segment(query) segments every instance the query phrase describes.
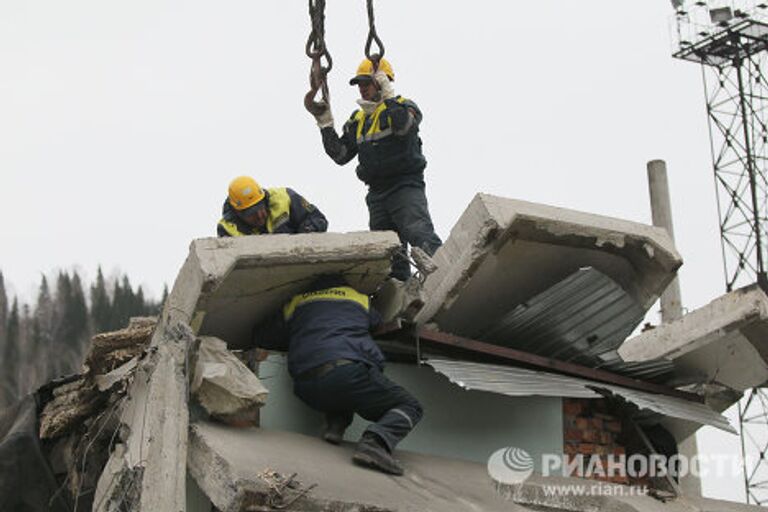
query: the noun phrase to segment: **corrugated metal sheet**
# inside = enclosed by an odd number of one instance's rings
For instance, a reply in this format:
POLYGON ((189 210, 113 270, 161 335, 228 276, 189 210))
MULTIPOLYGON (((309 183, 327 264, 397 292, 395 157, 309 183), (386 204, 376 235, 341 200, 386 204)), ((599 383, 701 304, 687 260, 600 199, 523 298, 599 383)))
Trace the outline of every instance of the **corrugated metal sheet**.
POLYGON ((672 361, 665 359, 661 359, 642 362, 623 362, 617 355, 617 360, 600 366, 598 368, 641 380, 657 382, 665 380, 674 372, 674 365, 672 361))
POLYGON ((615 351, 643 319, 645 312, 640 305, 615 282, 594 268, 588 267, 580 270, 521 305, 481 332, 479 339, 541 355, 591 366, 602 364, 601 354, 615 351))
POLYGON ((619 357, 616 350, 640 323, 646 314, 641 306, 613 280, 591 267, 585 267, 521 305, 478 334, 478 339, 544 356, 607 370, 645 380, 659 380, 671 374, 674 368, 670 361, 664 360, 640 363, 624 363, 619 357))
POLYGON ((512 396, 552 396, 582 398, 596 398, 601 396, 595 389, 605 390, 635 404, 641 409, 649 410, 666 416, 715 427, 732 433, 736 433, 727 418, 705 405, 677 398, 624 388, 577 378, 513 367, 431 358, 426 362, 437 371, 447 376, 450 381, 466 389, 487 391, 512 396))
POLYGON ((444 374, 454 383, 466 389, 489 391, 512 396, 549 396, 579 398, 600 398, 600 394, 569 377, 518 368, 440 359, 430 359, 426 362, 440 373, 444 374))
POLYGON ((731 433, 738 434, 727 418, 703 404, 693 402, 670 396, 660 395, 614 386, 605 386, 600 384, 595 387, 604 388, 634 404, 640 408, 650 410, 667 416, 712 426, 731 433))

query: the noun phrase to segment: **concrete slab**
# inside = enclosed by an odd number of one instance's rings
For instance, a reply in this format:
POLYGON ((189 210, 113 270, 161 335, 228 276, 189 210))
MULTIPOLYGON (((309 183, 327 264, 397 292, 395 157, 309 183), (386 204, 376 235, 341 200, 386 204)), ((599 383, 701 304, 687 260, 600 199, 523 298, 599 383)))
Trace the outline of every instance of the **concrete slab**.
POLYGON ((659 500, 651 495, 640 492, 638 488, 604 483, 592 480, 551 476, 545 477, 536 474, 518 486, 500 486, 500 491, 507 499, 535 510, 550 511, 579 512, 607 511, 616 512, 757 512, 763 510, 762 507, 692 496, 682 496, 669 500, 659 500))
POLYGON ((198 334, 214 336, 225 340, 230 348, 241 348, 249 346, 253 326, 321 274, 335 272, 343 273, 352 286, 366 293, 372 293, 389 274, 391 256, 399 247, 398 237, 392 232, 362 232, 342 234, 332 233, 312 234, 256 236, 234 238, 209 238, 196 240, 191 244, 190 253, 175 283, 167 311, 180 313, 198 334))
MULTIPOLYGON (((301 489, 317 484, 292 504, 290 509, 311 512, 329 511, 423 512, 509 511, 556 510, 564 512, 592 512, 599 509, 620 512, 736 512, 759 511, 759 507, 706 499, 681 497, 665 503, 649 496, 633 496, 629 487, 576 478, 534 475, 522 484, 514 486, 497 485, 489 476, 486 465, 446 458, 402 452, 397 452, 407 472, 401 477, 393 477, 354 466, 351 461, 352 445, 332 446, 316 438, 281 431, 258 429, 233 429, 201 421, 191 426, 188 469, 198 486, 218 509, 224 512, 247 510, 272 510, 265 506, 270 497, 269 472, 276 472, 287 476, 295 473, 301 489)), ((298 489, 285 492, 289 500, 299 493, 298 489)))
POLYGON ((665 230, 647 225, 559 208, 478 193, 460 218, 447 241, 433 257, 439 269, 425 282, 427 303, 416 319, 420 322, 434 322, 443 330, 456 334, 471 337, 521 303, 561 281, 581 268, 591 266, 615 281, 645 309, 650 307, 673 278, 682 261, 665 230))
POLYGON ((351 461, 354 446, 347 444, 339 447, 330 445, 317 438, 282 431, 258 429, 232 429, 208 423, 195 423, 190 430, 189 472, 216 507, 224 512, 244 510, 249 506, 263 504, 270 487, 260 475, 266 470, 273 470, 287 476, 295 473, 302 486, 318 484, 307 496, 299 499, 294 506, 296 510, 311 511, 416 511, 464 512, 468 510, 499 511, 524 511, 529 510, 505 500, 495 492, 494 485, 483 464, 404 452, 397 453, 407 471, 403 477, 394 477, 355 466, 351 461))
POLYGON ((727 294, 669 324, 664 324, 625 341, 618 353, 625 361, 646 361, 658 358, 666 358, 674 361, 677 378, 684 381, 721 385, 736 391, 742 391, 765 384, 768 380, 768 297, 756 284, 727 294))

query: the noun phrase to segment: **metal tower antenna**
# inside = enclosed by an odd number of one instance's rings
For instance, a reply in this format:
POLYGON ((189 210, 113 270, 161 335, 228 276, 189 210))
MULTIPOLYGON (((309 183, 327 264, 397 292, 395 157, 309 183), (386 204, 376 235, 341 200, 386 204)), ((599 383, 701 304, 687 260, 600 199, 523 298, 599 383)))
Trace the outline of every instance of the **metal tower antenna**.
MULTIPOLYGON (((768 292, 768 280, 766 276, 768 209, 768 82, 764 73, 768 66, 768 1, 732 0, 686 0, 672 2, 676 10, 673 35, 675 58, 701 63, 704 82, 720 225, 726 291, 757 282, 768 292)), ((768 398, 763 388, 754 388, 738 405, 747 502, 760 505, 768 503, 768 398)))

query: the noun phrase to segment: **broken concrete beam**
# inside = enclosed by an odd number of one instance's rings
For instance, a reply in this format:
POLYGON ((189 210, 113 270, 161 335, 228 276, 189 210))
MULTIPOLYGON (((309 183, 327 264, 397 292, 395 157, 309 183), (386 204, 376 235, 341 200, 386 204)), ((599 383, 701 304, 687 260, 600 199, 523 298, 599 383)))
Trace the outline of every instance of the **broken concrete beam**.
POLYGON ((120 510, 161 510, 173 512, 183 512, 186 508, 185 500, 188 423, 188 365, 190 356, 194 353, 195 338, 189 327, 183 324, 170 326, 162 322, 155 331, 146 356, 138 364, 121 417, 126 422, 121 430, 120 447, 113 452, 103 472, 96 490, 94 510, 109 512, 120 510))
POLYGON ((342 273, 351 286, 365 293, 373 293, 389 274, 391 257, 401 246, 394 232, 361 232, 344 234, 323 233, 199 239, 192 243, 189 255, 174 285, 163 312, 164 322, 188 321, 197 334, 215 336, 226 341, 230 348, 250 348, 252 327, 267 315, 276 310, 293 295, 302 292, 317 276, 328 273, 342 273))
POLYGON ((256 417, 255 412, 266 402, 268 391, 252 371, 227 349, 225 341, 212 337, 201 337, 196 366, 191 388, 193 395, 207 412, 216 418, 229 423, 233 418, 256 417))
POLYGON ((425 281, 426 304, 417 317, 418 322, 435 322, 441 330, 469 337, 475 336, 479 327, 478 318, 484 318, 488 322, 495 318, 500 318, 514 307, 549 288, 583 267, 593 267, 620 285, 643 309, 647 309, 655 302, 674 276, 682 261, 666 231, 652 226, 560 208, 482 194, 478 194, 463 213, 446 242, 432 257, 439 269, 425 281))
POLYGON ((703 383, 715 382, 740 392, 768 383, 768 297, 758 286, 754 285, 727 294, 669 324, 664 324, 626 340, 619 349, 619 354, 625 361, 639 362, 663 358, 674 360, 677 377, 684 381, 703 383))

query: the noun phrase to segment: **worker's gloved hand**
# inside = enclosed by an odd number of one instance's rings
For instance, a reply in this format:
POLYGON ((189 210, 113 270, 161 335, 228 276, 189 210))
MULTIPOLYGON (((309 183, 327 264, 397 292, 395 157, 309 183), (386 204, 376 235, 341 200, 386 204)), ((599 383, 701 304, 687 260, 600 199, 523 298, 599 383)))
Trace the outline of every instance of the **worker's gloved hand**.
POLYGON ((321 129, 334 126, 334 121, 331 110, 330 105, 322 101, 317 103, 324 106, 324 108, 320 114, 314 115, 317 122, 318 127, 321 129))
POLYGON ((372 76, 378 85, 382 100, 390 99, 395 97, 394 87, 391 81, 387 75, 383 71, 379 70, 372 76))

